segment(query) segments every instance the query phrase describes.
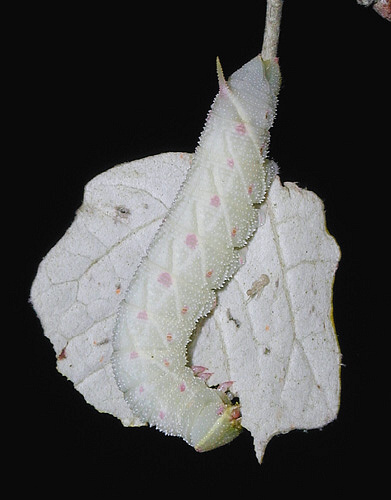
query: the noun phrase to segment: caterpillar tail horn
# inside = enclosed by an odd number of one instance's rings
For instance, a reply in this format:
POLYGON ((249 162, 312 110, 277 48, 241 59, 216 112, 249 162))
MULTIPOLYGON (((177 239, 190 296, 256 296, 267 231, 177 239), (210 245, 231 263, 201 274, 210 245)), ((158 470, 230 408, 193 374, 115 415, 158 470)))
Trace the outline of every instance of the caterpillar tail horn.
POLYGON ((218 82, 220 90, 226 88, 227 88, 227 83, 225 79, 222 67, 220 61, 219 57, 217 57, 216 60, 216 71, 217 69, 218 82))

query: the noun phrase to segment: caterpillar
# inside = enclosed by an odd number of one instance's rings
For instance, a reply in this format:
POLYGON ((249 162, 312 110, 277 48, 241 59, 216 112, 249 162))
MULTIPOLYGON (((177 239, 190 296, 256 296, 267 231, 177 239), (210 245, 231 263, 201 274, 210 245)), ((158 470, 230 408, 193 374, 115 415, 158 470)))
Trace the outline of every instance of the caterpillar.
POLYGON ((208 387, 202 377, 197 377, 187 364, 186 349, 197 322, 215 307, 216 293, 240 266, 239 249, 244 246, 257 228, 259 206, 264 200, 275 173, 273 164, 266 159, 269 141, 269 130, 274 119, 280 82, 280 73, 277 59, 265 61, 258 55, 232 74, 227 82, 217 57, 217 71, 219 91, 213 102, 195 152, 191 166, 173 204, 133 277, 118 312, 113 339, 112 365, 116 381, 131 409, 139 418, 169 435, 180 436, 198 451, 207 451, 225 444, 234 439, 241 431, 240 405, 232 403, 223 391, 208 387))

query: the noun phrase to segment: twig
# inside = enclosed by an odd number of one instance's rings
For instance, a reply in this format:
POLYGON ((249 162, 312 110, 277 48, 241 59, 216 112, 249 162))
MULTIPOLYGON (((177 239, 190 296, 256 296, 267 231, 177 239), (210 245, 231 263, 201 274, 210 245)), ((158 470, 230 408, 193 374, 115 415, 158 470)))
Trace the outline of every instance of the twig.
POLYGON ((262 49, 261 56, 263 60, 269 60, 277 56, 277 50, 280 28, 281 16, 282 12, 283 0, 267 0, 266 20, 265 27, 263 43, 262 49))

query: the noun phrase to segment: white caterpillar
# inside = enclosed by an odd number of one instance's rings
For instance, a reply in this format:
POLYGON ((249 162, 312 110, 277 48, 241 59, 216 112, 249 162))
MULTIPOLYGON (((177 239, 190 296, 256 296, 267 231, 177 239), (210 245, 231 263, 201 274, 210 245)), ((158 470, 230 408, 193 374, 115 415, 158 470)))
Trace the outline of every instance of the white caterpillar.
POLYGON ((141 263, 121 304, 114 334, 112 364, 117 382, 133 412, 142 419, 167 434, 180 436, 198 451, 207 451, 233 440, 241 430, 239 406, 231 404, 224 392, 209 388, 187 365, 186 348, 197 321, 211 311, 216 302, 216 292, 233 274, 239 266, 238 249, 245 245, 257 227, 258 215, 257 205, 262 203, 275 174, 274 170, 266 160, 270 129, 275 115, 280 78, 277 60, 264 62, 258 55, 233 74, 227 82, 224 78, 220 64, 217 59, 219 92, 213 103, 186 179, 169 214, 156 235, 146 257, 141 263))

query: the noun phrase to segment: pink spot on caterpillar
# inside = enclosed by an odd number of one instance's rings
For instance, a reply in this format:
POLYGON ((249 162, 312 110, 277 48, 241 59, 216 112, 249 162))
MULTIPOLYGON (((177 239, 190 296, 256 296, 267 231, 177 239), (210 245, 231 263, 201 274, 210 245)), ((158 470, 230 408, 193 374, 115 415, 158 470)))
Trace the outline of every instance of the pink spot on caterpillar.
POLYGON ((187 307, 186 305, 182 307, 181 312, 182 314, 186 314, 188 311, 188 305, 187 307))
POLYGON ((140 311, 137 315, 137 317, 138 319, 147 320, 148 318, 147 312, 145 311, 140 311))
POLYGON ((235 237, 237 233, 237 229, 238 228, 234 227, 231 232, 231 236, 234 237, 235 237))
POLYGON ((233 168, 234 164, 234 160, 232 158, 228 158, 227 161, 227 165, 232 168, 233 168))
POLYGON ((218 195, 214 195, 210 200, 210 204, 215 207, 219 207, 221 202, 220 203, 220 199, 218 195))
POLYGON ((169 273, 165 272, 164 272, 160 274, 157 280, 160 283, 164 286, 168 288, 172 285, 172 279, 169 273))
POLYGON ((244 123, 238 123, 235 127, 235 131, 240 135, 245 135, 247 131, 244 123))
POLYGON ((165 359, 164 358, 163 363, 167 368, 170 364, 170 363, 167 359, 165 359))
POLYGON ((248 188, 248 194, 251 195, 253 191, 254 186, 252 185, 251 184, 248 188))
POLYGON ((161 411, 159 413, 159 418, 163 420, 165 417, 165 412, 161 411))
POLYGON ((134 351, 130 352, 130 359, 134 359, 138 358, 139 354, 137 353, 139 352, 134 351))
POLYGON ((219 406, 217 411, 217 415, 221 415, 223 414, 225 410, 225 406, 223 404, 219 406))
POLYGON ((207 277, 205 278, 210 278, 212 276, 213 272, 213 270, 208 270, 210 271, 207 271, 205 275, 207 277))
POLYGON ((172 341, 173 337, 171 333, 168 333, 166 336, 167 341, 170 342, 172 341))
POLYGON ((198 243, 198 242, 197 238, 195 234, 188 234, 185 241, 187 246, 192 249, 195 249, 198 243))
POLYGON ((140 394, 144 392, 144 387, 141 385, 140 384, 139 391, 140 394))
POLYGON ((186 383, 182 382, 179 387, 180 391, 180 392, 184 392, 186 388, 185 384, 186 383))

